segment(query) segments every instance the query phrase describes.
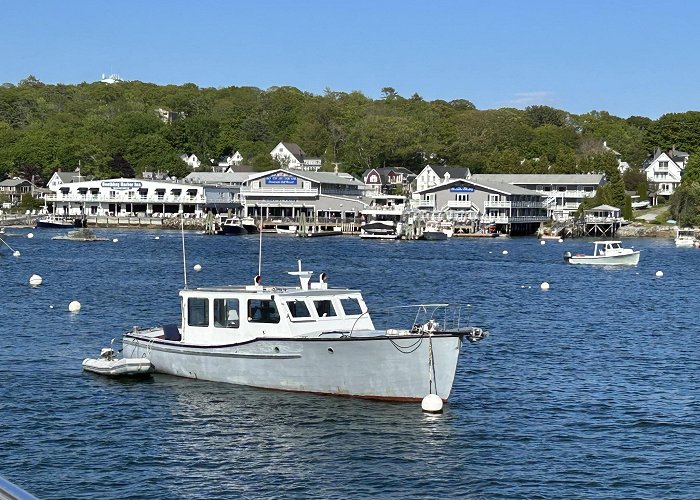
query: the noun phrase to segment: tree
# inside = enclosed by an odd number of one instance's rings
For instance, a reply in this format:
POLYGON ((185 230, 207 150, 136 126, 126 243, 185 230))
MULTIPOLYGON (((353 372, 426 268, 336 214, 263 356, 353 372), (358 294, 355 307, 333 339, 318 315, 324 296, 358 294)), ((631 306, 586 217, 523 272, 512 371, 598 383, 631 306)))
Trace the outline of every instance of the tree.
POLYGON ((624 205, 622 212, 622 215, 625 220, 630 221, 634 218, 634 214, 633 212, 632 205, 631 196, 625 196, 624 205))
POLYGON ((117 153, 108 163, 110 171, 122 177, 127 178, 135 178, 135 173, 134 169, 129 162, 125 159, 121 153, 117 153))

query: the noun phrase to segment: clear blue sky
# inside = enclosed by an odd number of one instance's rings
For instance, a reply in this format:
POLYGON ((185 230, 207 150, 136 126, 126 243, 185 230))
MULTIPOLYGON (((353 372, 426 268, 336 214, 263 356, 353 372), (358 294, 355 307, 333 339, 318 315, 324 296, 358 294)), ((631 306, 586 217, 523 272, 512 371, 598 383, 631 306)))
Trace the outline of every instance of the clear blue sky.
POLYGON ((426 100, 466 98, 482 109, 544 104, 578 114, 600 109, 621 117, 640 115, 656 119, 662 114, 700 109, 700 1, 600 0, 596 1, 556 0, 307 0, 287 1, 265 0, 236 1, 230 0, 0 0, 3 23, 0 29, 0 82, 17 83, 31 74, 46 83, 74 83, 98 81, 102 74, 116 73, 125 79, 164 84, 193 83, 201 87, 252 86, 262 88, 287 85, 319 95, 327 88, 336 91, 360 91, 372 98, 378 98, 382 87, 392 87, 405 98, 417 93, 426 100))

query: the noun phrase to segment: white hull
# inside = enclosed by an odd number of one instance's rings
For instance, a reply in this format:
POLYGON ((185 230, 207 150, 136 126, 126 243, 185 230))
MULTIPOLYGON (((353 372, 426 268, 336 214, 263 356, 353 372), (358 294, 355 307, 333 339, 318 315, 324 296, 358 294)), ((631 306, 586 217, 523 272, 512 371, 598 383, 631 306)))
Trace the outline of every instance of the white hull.
POLYGON ((675 245, 681 247, 693 247, 695 243, 695 239, 693 238, 675 238, 675 245))
POLYGON ((393 240, 400 239, 400 235, 398 234, 381 234, 365 233, 361 233, 359 238, 366 239, 386 239, 393 240))
POLYGON ((271 389, 394 400, 420 400, 431 391, 429 373, 429 351, 432 344, 436 383, 432 388, 443 400, 447 400, 451 392, 463 338, 459 334, 411 335, 386 335, 374 333, 363 336, 358 332, 353 337, 319 338, 261 338, 245 343, 211 347, 184 344, 178 341, 168 341, 156 338, 162 331, 150 330, 142 333, 126 333, 123 339, 124 356, 135 357, 148 356, 156 372, 191 378, 271 389))
POLYGON ((637 265, 639 261, 640 255, 640 251, 635 251, 631 253, 611 256, 598 255, 594 256, 587 255, 577 256, 572 256, 567 260, 571 264, 605 265, 607 266, 614 265, 637 265))
POLYGON ((107 359, 99 358, 88 358, 83 361, 82 366, 84 370, 104 375, 113 376, 132 376, 145 375, 153 372, 154 370, 150 360, 143 357, 137 358, 107 359))

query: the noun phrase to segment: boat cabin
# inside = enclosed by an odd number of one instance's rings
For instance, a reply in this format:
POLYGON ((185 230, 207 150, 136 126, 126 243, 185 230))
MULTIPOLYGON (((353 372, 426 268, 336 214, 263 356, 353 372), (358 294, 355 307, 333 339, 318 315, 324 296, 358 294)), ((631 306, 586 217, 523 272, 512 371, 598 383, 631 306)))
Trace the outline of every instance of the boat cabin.
POLYGON ((622 252, 624 249, 621 241, 595 241, 594 244, 594 255, 601 256, 618 254, 622 252))
POLYGON ((328 289, 325 274, 321 273, 320 281, 310 284, 311 271, 296 271, 289 273, 300 277, 301 287, 286 287, 262 286, 257 278, 255 285, 188 289, 180 291, 182 316, 181 330, 173 329, 165 332, 166 340, 182 341, 189 344, 206 345, 234 344, 262 337, 316 337, 327 334, 341 335, 360 330, 375 330, 360 291, 347 289, 328 289))

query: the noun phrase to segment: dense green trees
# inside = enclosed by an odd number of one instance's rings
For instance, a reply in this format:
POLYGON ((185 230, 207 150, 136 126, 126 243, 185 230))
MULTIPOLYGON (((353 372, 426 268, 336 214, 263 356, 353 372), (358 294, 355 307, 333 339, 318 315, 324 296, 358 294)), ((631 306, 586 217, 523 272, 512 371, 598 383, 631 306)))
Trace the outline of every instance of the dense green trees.
POLYGON ((358 92, 337 92, 327 88, 322 95, 314 95, 285 85, 264 90, 253 87, 200 88, 193 84, 159 86, 138 81, 113 84, 45 85, 31 75, 17 84, 0 85, 0 176, 30 174, 46 181, 56 169, 75 169, 79 164, 83 173, 107 177, 137 175, 146 170, 165 172, 180 177, 188 172, 178 155, 195 153, 207 169, 210 161, 240 150, 246 162, 261 170, 275 166, 268 152, 280 141, 297 142, 309 156, 321 157, 327 170, 338 162, 343 170, 358 174, 370 167, 401 166, 417 172, 427 163, 465 166, 477 172, 532 173, 572 173, 605 172, 610 185, 601 193, 598 200, 622 206, 625 187, 634 189, 645 182, 638 168, 656 145, 665 149, 672 147, 692 153, 690 158, 700 158, 700 112, 666 114, 657 120, 640 117, 621 119, 600 110, 577 116, 548 106, 531 106, 524 110, 512 109, 479 110, 467 99, 425 101, 418 93, 406 99, 389 86, 381 88, 382 98, 373 100, 358 92), (620 178, 615 155, 603 146, 603 140, 633 167, 633 173, 620 178))

